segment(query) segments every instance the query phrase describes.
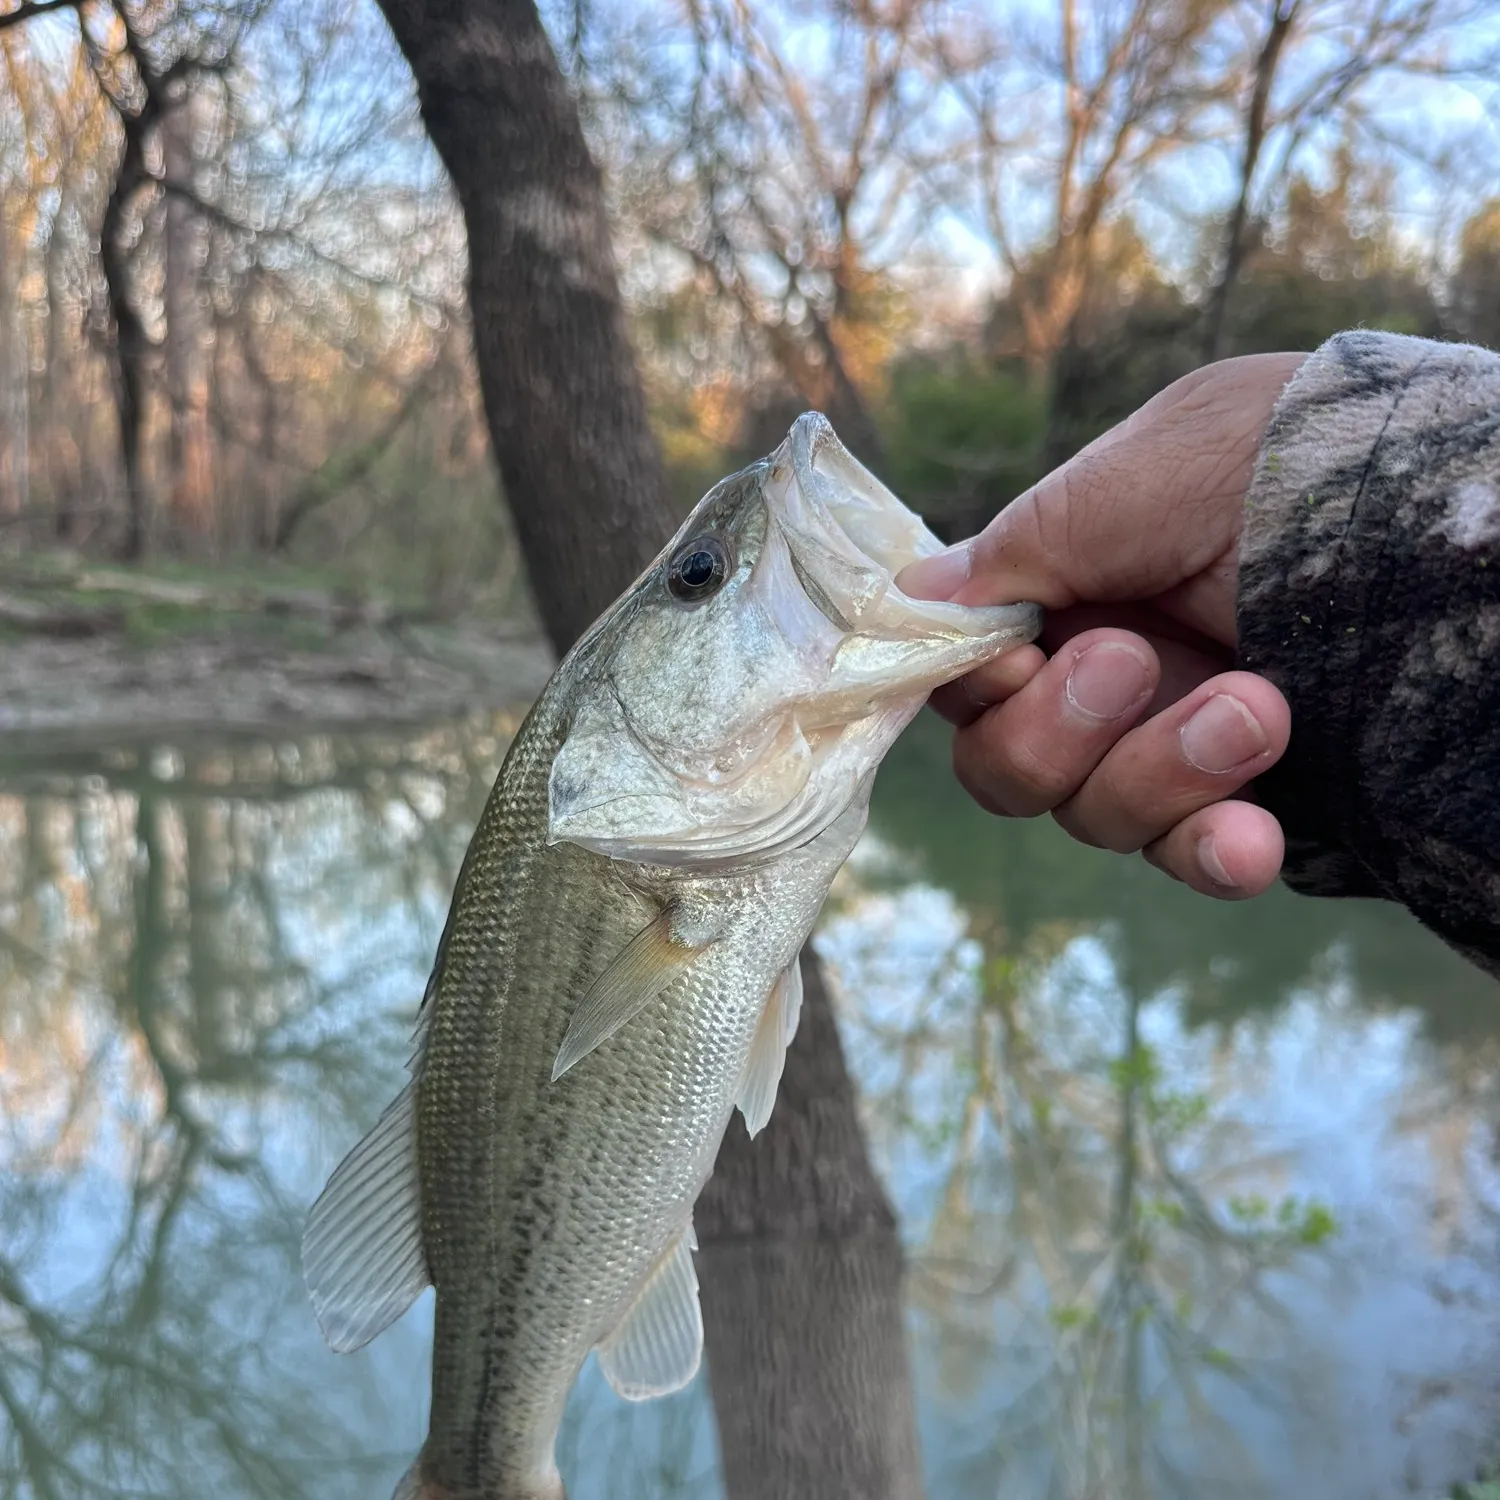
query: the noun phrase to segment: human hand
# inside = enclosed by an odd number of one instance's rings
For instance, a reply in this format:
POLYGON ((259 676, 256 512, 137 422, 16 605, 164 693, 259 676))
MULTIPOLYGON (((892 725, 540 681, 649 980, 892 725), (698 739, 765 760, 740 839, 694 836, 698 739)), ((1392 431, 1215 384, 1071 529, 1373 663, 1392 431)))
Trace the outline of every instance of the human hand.
POLYGON ((1238 545, 1254 461, 1277 398, 1306 355, 1268 354, 1225 360, 1181 378, 1006 508, 979 536, 906 568, 896 581, 912 597, 949 598, 968 605, 1034 600, 1049 610, 1041 644, 1015 650, 934 694, 933 705, 957 726, 953 759, 959 780, 985 809, 1003 816, 1034 816, 1048 810, 1075 839, 1121 852, 1143 851, 1148 860, 1203 894, 1232 899, 1261 893, 1277 878, 1283 854, 1282 831, 1271 813, 1233 795, 1282 756, 1290 733, 1289 710, 1278 689, 1260 677, 1233 669, 1238 545))

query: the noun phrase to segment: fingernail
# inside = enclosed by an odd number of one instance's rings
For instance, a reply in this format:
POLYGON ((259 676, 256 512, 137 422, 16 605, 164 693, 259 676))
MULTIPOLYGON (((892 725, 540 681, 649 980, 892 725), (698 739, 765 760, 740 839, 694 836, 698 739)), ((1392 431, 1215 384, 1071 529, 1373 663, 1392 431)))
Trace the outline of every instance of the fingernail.
POLYGON ((1205 702, 1179 730, 1180 742, 1185 759, 1197 769, 1214 775, 1229 772, 1264 751, 1268 743, 1266 734, 1248 708, 1238 699, 1228 694, 1216 694, 1205 702))
POLYGON ((1098 720, 1111 720, 1119 717, 1143 698, 1149 687, 1149 668, 1143 657, 1133 648, 1117 642, 1101 642, 1085 650, 1074 662, 1066 681, 1066 695, 1070 703, 1087 717, 1098 720))
POLYGON ((972 563, 972 553, 969 541, 962 541, 937 554, 919 559, 902 570, 895 578, 896 586, 910 598, 937 600, 950 599, 970 577, 972 563))
POLYGON ((1198 865, 1211 882, 1227 889, 1238 889, 1237 884, 1228 873, 1217 851, 1214 835, 1205 835, 1197 841, 1195 852, 1198 865))

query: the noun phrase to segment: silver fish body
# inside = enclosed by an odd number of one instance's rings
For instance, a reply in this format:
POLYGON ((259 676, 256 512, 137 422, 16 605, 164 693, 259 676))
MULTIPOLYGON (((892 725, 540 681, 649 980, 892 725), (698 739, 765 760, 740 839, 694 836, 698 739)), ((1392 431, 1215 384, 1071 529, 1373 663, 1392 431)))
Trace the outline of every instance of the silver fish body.
POLYGON ((411 1084, 337 1170, 313 1210, 304 1242, 304 1270, 320 1324, 335 1349, 356 1348, 390 1324, 429 1283, 437 1289, 429 1437, 397 1494, 406 1500, 560 1500, 553 1447, 569 1390, 591 1350, 619 1393, 637 1399, 680 1388, 698 1369, 703 1334, 692 1264, 691 1212, 736 1104, 753 1132, 768 1119, 801 997, 797 957, 834 876, 860 835, 877 762, 932 687, 1036 633, 1040 613, 1028 605, 979 610, 907 600, 893 584, 898 568, 939 546, 917 519, 846 454, 823 418, 808 414, 774 455, 711 490, 663 553, 561 663, 512 745, 466 857, 419 1021, 411 1084))

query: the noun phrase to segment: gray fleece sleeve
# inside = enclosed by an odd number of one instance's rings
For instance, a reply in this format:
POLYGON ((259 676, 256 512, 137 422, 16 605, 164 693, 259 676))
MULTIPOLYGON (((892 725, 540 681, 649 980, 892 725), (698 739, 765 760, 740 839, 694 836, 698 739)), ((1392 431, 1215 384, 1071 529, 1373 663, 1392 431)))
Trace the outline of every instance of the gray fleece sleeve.
POLYGON ((1285 879, 1310 894, 1382 896, 1401 902, 1467 956, 1500 974, 1500 502, 1500 356, 1477 348, 1360 331, 1338 335, 1308 359, 1281 397, 1257 461, 1241 548, 1238 618, 1240 664, 1273 680, 1291 702, 1293 731, 1285 760, 1257 782, 1257 797, 1281 820, 1288 839, 1285 879))

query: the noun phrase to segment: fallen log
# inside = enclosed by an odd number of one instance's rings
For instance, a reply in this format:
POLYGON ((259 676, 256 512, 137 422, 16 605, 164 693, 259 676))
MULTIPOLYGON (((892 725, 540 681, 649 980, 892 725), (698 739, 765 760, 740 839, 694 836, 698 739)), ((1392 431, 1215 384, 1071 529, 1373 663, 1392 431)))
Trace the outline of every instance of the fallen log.
POLYGON ((116 606, 102 606, 85 608, 51 604, 0 592, 0 624, 23 629, 31 632, 67 638, 88 637, 120 631, 124 624, 124 612, 116 606))
POLYGON ((114 569, 93 568, 64 581, 77 591, 125 594, 155 603, 220 611, 258 613, 309 618, 336 625, 388 626, 409 619, 410 615, 382 601, 329 594, 310 589, 238 587, 155 578, 114 569))

